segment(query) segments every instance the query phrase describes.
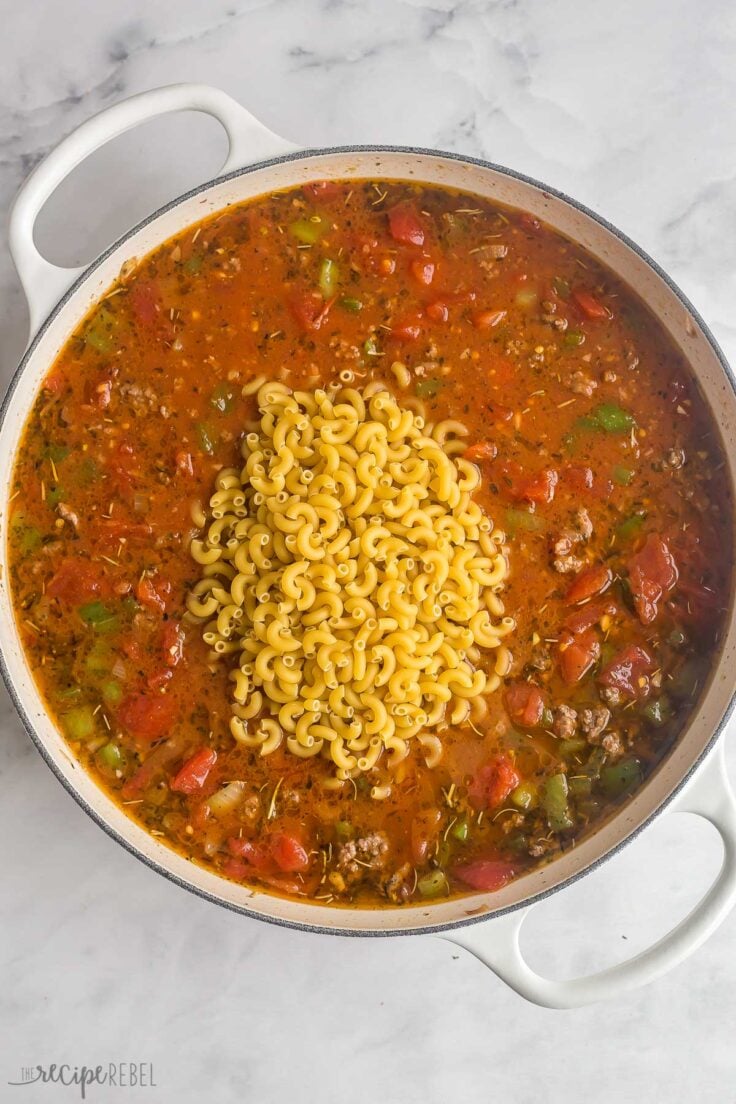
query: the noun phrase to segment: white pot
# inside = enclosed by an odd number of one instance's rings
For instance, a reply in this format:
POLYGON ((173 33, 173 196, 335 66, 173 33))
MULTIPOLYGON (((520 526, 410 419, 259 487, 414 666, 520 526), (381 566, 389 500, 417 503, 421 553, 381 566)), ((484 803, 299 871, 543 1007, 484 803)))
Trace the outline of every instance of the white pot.
MULTIPOLYGON (((713 748, 733 705, 736 628, 733 615, 707 690, 675 747, 631 800, 589 837, 549 865, 532 871, 497 892, 423 906, 371 910, 329 907, 278 898, 227 881, 179 856, 130 820, 75 761, 44 706, 29 669, 14 620, 8 586, 7 552, 4 541, 0 558, 0 632, 3 675, 22 720, 44 759, 75 799, 104 830, 153 869, 210 900, 253 917, 320 932, 371 935, 437 932, 466 947, 527 998, 548 1006, 567 1007, 604 998, 658 976, 694 950, 725 917, 736 896, 736 808, 724 774, 721 750, 713 748), (627 842, 667 806, 699 812, 717 826, 724 840, 724 863, 718 879, 690 916, 664 939, 634 959, 596 976, 569 981, 550 981, 531 972, 520 955, 517 932, 532 903, 581 876, 627 842)), ((141 257, 187 226, 228 205, 314 179, 342 178, 410 179, 462 189, 532 212, 595 255, 648 303, 693 366, 722 435, 732 481, 736 471, 736 383, 710 332, 683 295, 649 257, 602 219, 566 197, 516 173, 477 160, 429 150, 360 146, 304 152, 273 134, 224 93, 202 85, 178 85, 151 91, 120 103, 82 125, 37 167, 15 201, 10 224, 11 250, 30 305, 32 338, 0 411, 0 485, 3 489, 2 516, 6 517, 13 462, 23 428, 44 375, 79 322, 131 257, 141 257), (46 200, 63 178, 96 147, 135 125, 162 113, 195 109, 211 114, 225 126, 231 146, 221 177, 173 201, 125 235, 85 270, 60 269, 44 260, 33 245, 33 223, 46 200)))

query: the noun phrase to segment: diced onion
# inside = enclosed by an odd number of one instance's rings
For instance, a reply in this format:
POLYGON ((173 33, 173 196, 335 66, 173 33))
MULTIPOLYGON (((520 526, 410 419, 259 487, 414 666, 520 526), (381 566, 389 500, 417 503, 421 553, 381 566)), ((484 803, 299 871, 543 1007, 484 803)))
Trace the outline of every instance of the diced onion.
POLYGON ((246 783, 242 781, 233 781, 228 784, 209 798, 208 803, 211 813, 216 817, 225 815, 233 811, 242 800, 246 786, 246 783))

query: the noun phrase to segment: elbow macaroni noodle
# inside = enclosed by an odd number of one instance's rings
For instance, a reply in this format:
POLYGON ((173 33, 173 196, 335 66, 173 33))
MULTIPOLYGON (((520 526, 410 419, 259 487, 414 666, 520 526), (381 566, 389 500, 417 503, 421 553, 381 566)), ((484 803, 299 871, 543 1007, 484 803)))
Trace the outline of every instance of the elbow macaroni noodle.
POLYGON ((441 728, 482 714, 478 697, 497 688, 511 661, 504 639, 515 628, 498 597, 508 570, 504 539, 471 496, 481 480, 477 468, 448 447, 467 431, 461 423, 447 421, 427 427, 421 415, 399 404, 382 383, 293 392, 283 383, 269 380, 258 387, 259 427, 243 436, 241 469, 220 470, 200 537, 191 542, 191 554, 202 570, 186 601, 190 615, 204 624, 203 637, 215 656, 234 656, 231 730, 235 740, 266 755, 283 745, 299 758, 321 755, 334 762, 337 783, 374 768, 382 757, 389 770, 404 759, 414 745, 430 767, 441 761, 441 728), (484 652, 495 652, 486 663, 489 673, 477 665, 484 652))

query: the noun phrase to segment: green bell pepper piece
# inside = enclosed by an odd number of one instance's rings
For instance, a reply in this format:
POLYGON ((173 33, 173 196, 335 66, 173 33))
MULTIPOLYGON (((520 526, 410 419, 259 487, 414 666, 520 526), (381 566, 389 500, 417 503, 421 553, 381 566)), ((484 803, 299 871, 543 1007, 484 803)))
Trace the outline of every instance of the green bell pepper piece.
POLYGON ((536 785, 530 781, 523 781, 514 789, 510 795, 510 799, 513 805, 522 810, 528 810, 534 808, 538 802, 538 793, 536 785))
POLYGON ((642 776, 641 763, 636 759, 632 758, 624 760, 619 763, 604 767, 600 775, 600 788, 607 797, 611 798, 620 797, 636 786, 641 780, 642 776))
POLYGON ((620 524, 616 529, 616 533, 619 538, 623 540, 627 540, 632 539, 638 535, 642 528, 645 520, 645 515, 641 514, 635 514, 620 524))
POLYGON ((592 415, 599 425, 605 432, 613 434, 621 434, 628 433, 636 424, 634 417, 629 412, 614 404, 605 403, 598 406, 594 411, 592 415))
POLYGON ((540 517, 527 511, 513 508, 506 509, 505 520, 505 529, 510 536, 513 536, 517 530, 529 532, 539 532, 545 529, 545 521, 540 517))
POLYGON ((72 709, 62 715, 62 724, 69 738, 73 740, 85 740, 90 738, 95 730, 95 722, 93 710, 90 705, 84 705, 72 709))
POLYGON ((420 877, 417 883, 417 888, 421 896, 427 899, 436 898, 449 893, 449 887, 446 875, 442 870, 436 869, 420 877))
POLYGON ((217 436, 209 425, 205 423, 199 423, 195 426, 201 450, 210 455, 214 454, 217 436))
POLYGON ((297 220, 291 224, 290 229, 293 236, 302 244, 309 245, 313 245, 317 242, 327 229, 327 222, 317 215, 313 217, 297 220))
POLYGON ((672 718, 673 712, 669 699, 665 696, 649 700, 642 708, 642 714, 649 723, 656 727, 662 727, 672 718))
POLYGON ((319 277, 319 289, 324 299, 331 299, 335 295, 339 278, 339 273, 337 263, 326 257, 321 263, 319 277))
POLYGON ((113 742, 109 742, 99 749, 96 755, 99 765, 111 771, 119 770, 124 766, 125 760, 123 753, 119 745, 113 742))
POLYGON ((80 606, 78 611, 81 618, 88 624, 100 632, 109 632, 114 630, 118 624, 118 620, 115 614, 103 603, 99 601, 94 601, 80 606))
POLYGON ((562 831, 573 826, 573 820, 570 814, 568 798, 568 787, 567 776, 562 773, 550 776, 546 781, 542 789, 542 806, 546 814, 548 826, 554 831, 562 831))
POLYGON ((631 484, 635 474, 633 470, 620 465, 615 465, 612 471, 613 479, 618 485, 627 486, 631 484))

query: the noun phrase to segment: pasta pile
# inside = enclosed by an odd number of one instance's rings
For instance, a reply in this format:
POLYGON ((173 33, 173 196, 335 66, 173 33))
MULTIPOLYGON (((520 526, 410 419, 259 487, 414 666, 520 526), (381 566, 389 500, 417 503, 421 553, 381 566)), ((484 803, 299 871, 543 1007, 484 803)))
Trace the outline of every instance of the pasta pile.
MULTIPOLYGON (((430 427, 414 410, 401 407, 382 383, 299 392, 272 380, 258 389, 260 424, 243 437, 243 469, 227 468, 219 472, 201 538, 192 540, 191 553, 203 572, 187 599, 189 614, 205 623, 202 636, 217 656, 234 655, 232 734, 237 741, 268 755, 283 743, 296 757, 326 756, 335 763, 335 785, 375 767, 385 752, 389 769, 406 757, 415 739, 431 767, 439 761, 443 749, 436 730, 468 719, 472 700, 497 686, 509 663, 503 639, 514 627, 498 595, 508 570, 503 537, 471 497, 481 478, 475 465, 455 455, 463 449, 461 423, 447 422, 430 427), (481 649, 497 649, 490 675, 477 667, 481 649)), ((387 787, 374 786, 374 797, 386 796, 387 787)))

